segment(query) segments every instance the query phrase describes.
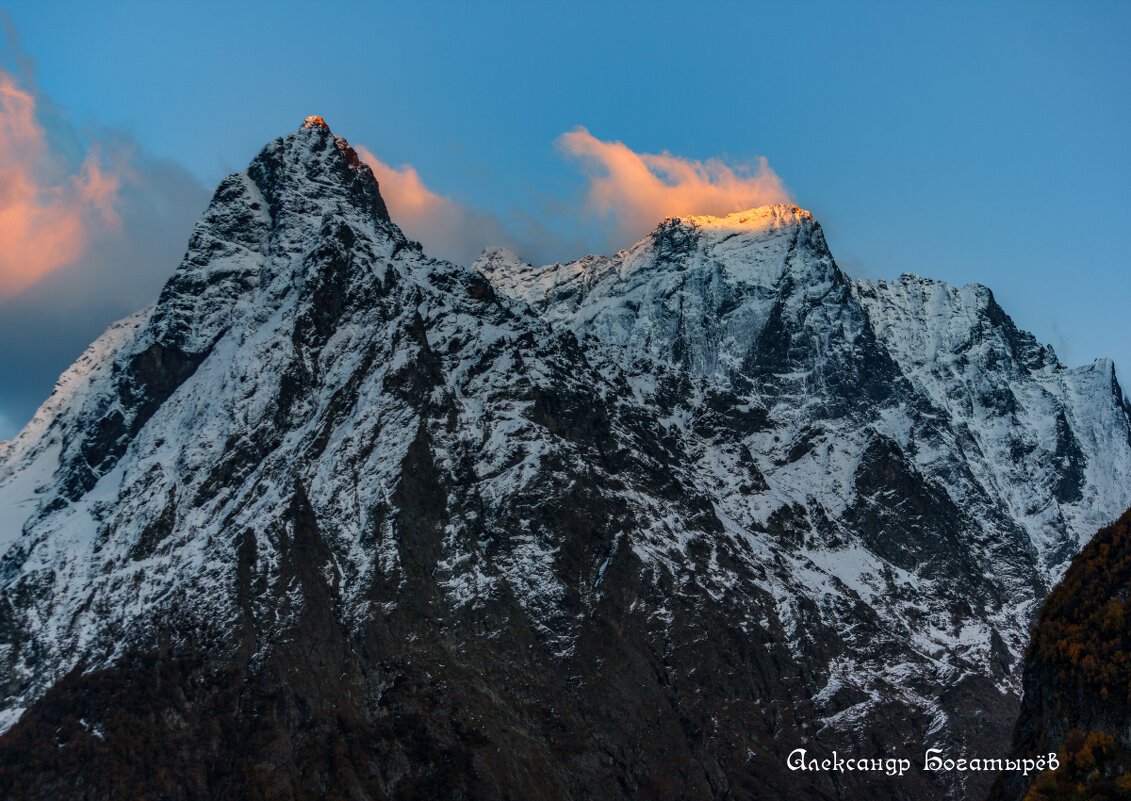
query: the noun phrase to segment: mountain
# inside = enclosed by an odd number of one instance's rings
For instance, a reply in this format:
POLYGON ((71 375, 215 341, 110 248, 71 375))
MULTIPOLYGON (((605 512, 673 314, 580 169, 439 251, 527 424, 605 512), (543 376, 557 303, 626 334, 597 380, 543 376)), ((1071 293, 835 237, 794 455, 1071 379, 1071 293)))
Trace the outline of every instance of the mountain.
MULTIPOLYGON (((1109 359, 1069 371, 1030 335, 1017 329, 984 286, 969 285, 960 289, 907 273, 892 283, 851 280, 836 267, 817 221, 798 207, 772 206, 719 218, 669 218, 647 238, 620 254, 534 269, 502 250, 488 251, 475 265, 506 294, 527 302, 557 326, 676 365, 754 400, 769 412, 772 434, 757 444, 771 462, 786 461, 804 431, 805 445, 889 437, 923 474, 946 485, 953 501, 1000 527, 997 539, 1017 537, 1033 548, 1040 581, 1054 581, 1091 533, 1117 516, 1129 473, 1127 407, 1109 359), (860 436, 857 426, 873 429, 860 436)), ((829 471, 820 466, 810 475, 781 479, 801 498, 805 487, 828 485, 829 471)), ((826 510, 844 504, 844 490, 831 486, 832 497, 820 498, 826 510)), ((860 458, 860 446, 847 448, 846 462, 860 458)))
POLYGON ((1057 753, 1060 767, 1035 776, 1005 774, 994 788, 993 799, 1120 799, 1131 794, 1131 634, 1131 509, 1114 524, 1099 531, 1074 560, 1042 607, 1025 660, 1023 705, 1015 732, 1014 757, 1020 759, 1057 753))
POLYGON ((966 751, 1001 747, 1019 704, 1020 661, 1034 610, 1089 534, 1131 504, 1131 414, 1109 361, 1072 371, 1012 323, 984 287, 956 288, 906 275, 892 284, 855 281, 838 270, 815 220, 797 207, 775 206, 720 218, 668 219, 627 252, 538 268, 491 249, 469 269, 429 258, 392 223, 371 171, 314 117, 222 182, 155 306, 111 327, 64 376, 30 424, 0 455, 0 783, 12 798, 352 798, 955 798, 987 789, 989 778, 913 772, 901 777, 790 771, 785 756, 795 748, 917 758, 927 745, 966 751))

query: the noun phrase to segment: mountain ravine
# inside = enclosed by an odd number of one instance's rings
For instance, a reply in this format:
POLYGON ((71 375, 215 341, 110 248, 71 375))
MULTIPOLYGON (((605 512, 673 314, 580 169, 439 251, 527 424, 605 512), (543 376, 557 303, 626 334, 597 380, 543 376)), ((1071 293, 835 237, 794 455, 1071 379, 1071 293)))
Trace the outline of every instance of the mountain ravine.
POLYGON ((23 433, 0 448, 0 791, 4 799, 697 799, 972 798, 984 795, 993 776, 935 773, 795 772, 785 762, 790 751, 921 758, 926 747, 995 755, 1007 746, 1019 706, 1022 656, 1036 608, 1089 536, 1131 504, 1131 413, 1109 360, 1071 370, 1011 321, 984 286, 951 287, 911 275, 878 284, 849 278, 836 265, 815 219, 795 206, 772 206, 721 218, 670 218, 626 252, 537 268, 490 249, 470 269, 429 258, 393 224, 372 174, 346 142, 313 117, 221 183, 156 305, 114 325, 75 362, 23 433))

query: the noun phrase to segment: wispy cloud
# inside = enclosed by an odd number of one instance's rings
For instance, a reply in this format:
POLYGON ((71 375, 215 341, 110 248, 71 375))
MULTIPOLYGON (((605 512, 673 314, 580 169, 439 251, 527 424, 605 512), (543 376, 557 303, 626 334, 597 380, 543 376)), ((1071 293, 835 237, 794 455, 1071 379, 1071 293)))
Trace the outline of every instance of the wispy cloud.
POLYGON ((637 153, 620 141, 601 141, 581 126, 558 137, 557 145, 561 152, 579 161, 589 183, 585 204, 588 212, 610 221, 615 238, 626 244, 645 233, 664 217, 697 214, 721 215, 771 203, 788 202, 791 198, 783 182, 761 156, 752 163, 732 165, 718 159, 694 160, 664 152, 659 154, 637 153))
POLYGON ((411 237, 420 240, 428 253, 457 263, 468 264, 489 244, 503 244, 513 239, 503 224, 495 215, 460 203, 427 187, 414 167, 410 165, 390 166, 363 146, 356 146, 359 156, 373 171, 378 181, 381 193, 395 222, 411 237))
POLYGON ((114 207, 123 177, 103 163, 93 148, 75 171, 69 170, 65 160, 50 153, 45 130, 36 118, 36 99, 32 93, 19 86, 13 76, 0 69, 0 299, 19 293, 51 272, 74 262, 84 254, 99 231, 121 233, 121 219, 114 207))
POLYGON ((208 202, 208 191, 184 169, 174 163, 149 156, 123 132, 98 128, 79 129, 35 84, 33 61, 24 54, 11 21, 0 14, 7 35, 0 48, 0 377, 0 440, 29 418, 37 405, 47 397, 56 378, 109 323, 151 303, 183 254, 192 226, 208 202))
POLYGON ((360 157, 373 170, 392 219, 411 237, 420 241, 428 254, 466 265, 471 263, 487 246, 500 246, 508 248, 534 263, 563 258, 563 253, 579 253, 584 247, 580 239, 551 230, 544 222, 530 213, 513 212, 504 219, 493 212, 460 202, 427 186, 415 168, 410 165, 390 166, 364 146, 354 145, 360 157))

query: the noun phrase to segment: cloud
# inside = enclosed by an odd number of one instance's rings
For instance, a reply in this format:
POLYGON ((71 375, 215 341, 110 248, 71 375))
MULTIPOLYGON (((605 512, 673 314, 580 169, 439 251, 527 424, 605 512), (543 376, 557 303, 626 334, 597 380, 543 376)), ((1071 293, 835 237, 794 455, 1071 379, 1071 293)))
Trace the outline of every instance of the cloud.
POLYGON ((720 215, 768 204, 790 202, 791 196, 782 181, 761 156, 752 164, 729 165, 718 159, 702 161, 679 157, 666 152, 659 154, 637 153, 619 141, 602 141, 591 135, 586 128, 580 126, 558 137, 556 144, 561 152, 580 161, 589 183, 586 201, 587 212, 611 221, 613 237, 628 245, 665 217, 698 214, 720 215))
POLYGON ((409 165, 391 167, 363 146, 355 146, 359 156, 373 171, 391 216, 407 235, 421 242, 429 254, 467 265, 478 255, 485 243, 475 244, 485 236, 502 233, 502 225, 489 214, 472 209, 433 191, 424 184, 416 169, 409 165))
POLYGON ((51 272, 72 263, 84 254, 98 229, 121 233, 121 221, 114 207, 122 178, 101 164, 95 150, 90 151, 76 171, 69 174, 64 160, 54 157, 49 150, 45 131, 36 119, 36 100, 32 94, 19 87, 13 76, 0 69, 0 298, 14 296, 51 272))
POLYGON ((392 219, 409 236, 420 241, 428 254, 467 266, 488 246, 503 246, 536 263, 565 247, 578 247, 577 242, 554 234, 536 219, 516 213, 505 221, 494 213, 463 204, 426 186, 415 168, 410 165, 390 166, 364 146, 354 146, 360 158, 373 170, 392 219))
POLYGON ((152 303, 183 255, 192 227, 208 202, 209 192, 177 164, 149 156, 123 132, 98 128, 81 130, 35 85, 33 61, 23 54, 11 23, 1 15, 7 31, 6 47, 0 49, 0 377, 0 440, 12 434, 49 394, 56 378, 108 324, 152 303))
POLYGON ((378 181, 383 199, 396 208, 398 222, 402 228, 441 228, 439 224, 430 222, 468 213, 464 208, 450 199, 434 192, 424 185, 415 168, 406 164, 396 168, 389 166, 364 146, 356 147, 360 157, 373 171, 378 181))
POLYGON ((580 256, 587 252, 613 250, 630 245, 665 217, 698 214, 721 215, 771 203, 790 202, 791 195, 763 157, 750 164, 730 165, 718 159, 699 161, 672 155, 636 153, 621 142, 605 142, 594 137, 582 126, 559 136, 556 143, 560 151, 580 162, 588 184, 584 205, 567 208, 543 197, 534 213, 512 212, 507 218, 463 204, 428 187, 412 165, 390 166, 362 145, 355 147, 363 161, 373 169, 393 220, 410 236, 421 241, 428 253, 467 265, 488 245, 503 245, 536 265, 580 256))

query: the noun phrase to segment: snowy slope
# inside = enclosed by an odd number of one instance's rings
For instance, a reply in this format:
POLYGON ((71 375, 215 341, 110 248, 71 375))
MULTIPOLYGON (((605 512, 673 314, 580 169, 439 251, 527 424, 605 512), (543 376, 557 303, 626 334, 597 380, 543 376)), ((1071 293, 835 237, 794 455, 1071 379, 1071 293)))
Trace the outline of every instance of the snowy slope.
POLYGON ((828 486, 822 505, 835 514, 848 498, 837 470, 821 464, 812 472, 779 465, 797 445, 812 445, 812 432, 820 430, 824 440, 858 441, 850 460, 859 458, 861 443, 876 436, 892 438, 925 475, 940 482, 958 505, 980 507, 985 522, 1003 512, 1009 526, 1019 526, 1034 549, 1044 583, 1054 582, 1086 537, 1119 514, 1131 497, 1131 456, 1127 408, 1109 360, 1070 371, 1028 333, 1018 331, 984 286, 957 288, 908 274, 893 283, 851 280, 838 270, 813 217, 795 206, 770 206, 722 217, 671 218, 634 246, 613 256, 534 268, 501 249, 487 250, 474 266, 506 293, 531 304, 555 325, 671 363, 737 390, 768 410, 774 433, 748 442, 769 461, 768 477, 779 475, 795 496, 828 486))
POLYGON ((66 420, 82 406, 88 394, 109 371, 118 353, 130 343, 147 320, 152 310, 146 309, 111 325, 58 380, 50 397, 39 408, 32 419, 0 455, 0 507, 5 515, 0 521, 0 550, 5 549, 20 536, 25 523, 37 504, 37 494, 48 490, 59 464, 58 458, 61 445, 61 432, 72 421, 66 420))

